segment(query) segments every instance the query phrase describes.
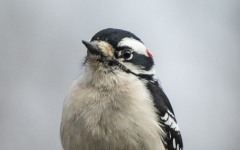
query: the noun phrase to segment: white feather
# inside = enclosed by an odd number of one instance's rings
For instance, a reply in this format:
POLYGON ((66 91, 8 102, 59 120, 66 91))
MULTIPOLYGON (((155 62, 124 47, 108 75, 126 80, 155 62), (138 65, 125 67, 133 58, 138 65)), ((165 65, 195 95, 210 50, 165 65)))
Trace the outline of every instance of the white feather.
POLYGON ((133 49, 131 50, 133 50, 139 54, 145 55, 145 56, 149 57, 146 50, 147 50, 146 46, 142 43, 139 41, 135 39, 126 37, 127 38, 123 38, 118 44, 118 47, 123 46, 127 46, 131 48, 133 49))
POLYGON ((95 70, 89 69, 74 82, 64 103, 61 130, 61 137, 64 150, 79 150, 80 146, 83 150, 98 149, 124 149, 138 150, 145 149, 165 149, 161 137, 165 135, 158 122, 157 114, 152 102, 149 92, 146 88, 144 83, 135 76, 124 72, 118 72, 114 75, 110 73, 104 73, 104 69, 100 67, 95 70))

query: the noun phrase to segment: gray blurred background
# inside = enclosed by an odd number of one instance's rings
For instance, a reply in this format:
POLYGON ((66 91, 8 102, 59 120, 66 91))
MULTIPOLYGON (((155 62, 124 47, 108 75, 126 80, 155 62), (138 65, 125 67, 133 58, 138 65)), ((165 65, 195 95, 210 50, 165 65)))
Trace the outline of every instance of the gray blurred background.
POLYGON ((72 83, 82 71, 81 65, 86 54, 86 50, 80 40, 88 40, 99 30, 110 27, 125 29, 134 33, 142 39, 155 58, 157 72, 162 85, 172 104, 183 136, 185 150, 240 150, 240 108, 240 4, 240 0, 200 0, 196 1, 182 0, 168 0, 164 1, 154 0, 143 1, 133 0, 121 0, 117 1, 111 0, 100 1, 64 0, 0 0, 0 150, 60 150, 59 125, 60 127, 62 103, 72 83))

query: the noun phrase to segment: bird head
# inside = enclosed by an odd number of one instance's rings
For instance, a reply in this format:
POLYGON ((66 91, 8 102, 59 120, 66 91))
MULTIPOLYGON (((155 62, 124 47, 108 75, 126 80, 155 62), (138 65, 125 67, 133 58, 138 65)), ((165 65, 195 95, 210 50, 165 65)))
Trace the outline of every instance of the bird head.
POLYGON ((88 50, 88 51, 85 63, 92 71, 96 71, 101 72, 105 74, 116 74, 114 75, 125 73, 132 74, 141 78, 149 80, 153 80, 155 77, 154 63, 152 54, 148 50, 142 41, 136 36, 131 32, 119 29, 108 28, 100 31, 93 36, 90 42, 82 41, 88 50))

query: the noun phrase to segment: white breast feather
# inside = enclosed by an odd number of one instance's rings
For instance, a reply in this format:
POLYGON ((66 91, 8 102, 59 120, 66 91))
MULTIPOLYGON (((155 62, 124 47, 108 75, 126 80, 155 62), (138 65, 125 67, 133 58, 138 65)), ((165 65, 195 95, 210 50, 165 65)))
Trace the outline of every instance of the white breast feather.
POLYGON ((61 137, 64 150, 72 150, 111 149, 118 150, 116 149, 147 150, 164 150, 164 146, 162 142, 163 131, 159 125, 157 115, 148 91, 145 87, 144 83, 139 80, 136 76, 122 72, 115 74, 117 75, 100 74, 96 72, 92 72, 88 70, 74 82, 64 103, 61 130, 61 137))

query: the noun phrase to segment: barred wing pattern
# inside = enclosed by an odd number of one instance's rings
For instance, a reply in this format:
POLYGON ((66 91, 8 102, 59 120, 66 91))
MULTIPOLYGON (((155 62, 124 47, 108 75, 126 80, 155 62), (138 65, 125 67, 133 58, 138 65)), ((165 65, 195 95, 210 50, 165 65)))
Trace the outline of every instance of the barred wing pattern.
POLYGON ((158 111, 159 121, 163 126, 163 129, 167 135, 164 139, 165 146, 167 150, 183 150, 183 144, 181 134, 171 105, 170 102, 157 81, 152 81, 154 82, 149 82, 148 81, 147 86, 149 90, 152 95, 153 101, 154 101, 154 105, 158 111))

